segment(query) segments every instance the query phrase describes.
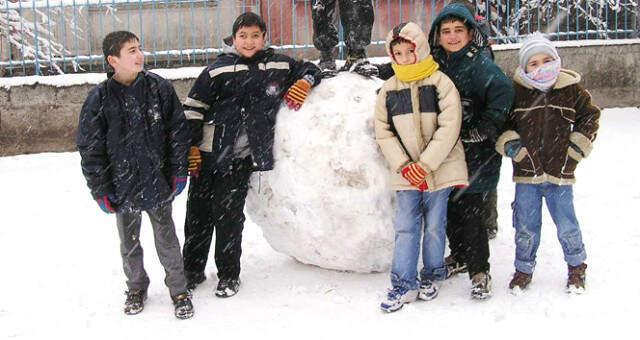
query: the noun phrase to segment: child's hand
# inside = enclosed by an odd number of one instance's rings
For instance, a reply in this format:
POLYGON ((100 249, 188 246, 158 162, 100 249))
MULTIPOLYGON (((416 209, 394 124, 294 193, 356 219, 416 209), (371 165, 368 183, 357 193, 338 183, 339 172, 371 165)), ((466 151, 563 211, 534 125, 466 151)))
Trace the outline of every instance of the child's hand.
POLYGON ((188 160, 189 164, 188 165, 188 169, 189 175, 194 177, 198 177, 200 169, 201 169, 202 160, 199 148, 194 146, 192 146, 189 153, 188 160))
POLYGON ((424 191, 428 190, 428 186, 425 179, 426 179, 427 173, 417 162, 412 162, 402 168, 401 172, 403 177, 413 186, 417 187, 420 191, 424 191))
POLYGON ((304 79, 298 80, 290 87, 285 96, 285 100, 289 108, 295 110, 299 110, 306 98, 310 90, 312 85, 308 81, 304 79))
POLYGON ((114 200, 108 197, 112 195, 105 195, 95 199, 98 204, 101 210, 108 214, 111 214, 116 212, 115 208, 112 205, 111 200, 114 200))
POLYGON ((505 144, 504 151, 505 149, 505 155, 510 158, 515 158, 518 154, 520 151, 522 147, 520 139, 517 139, 509 141, 505 144))
POLYGON ((172 189, 174 197, 177 196, 185 189, 187 181, 187 177, 185 176, 173 176, 172 179, 172 189))

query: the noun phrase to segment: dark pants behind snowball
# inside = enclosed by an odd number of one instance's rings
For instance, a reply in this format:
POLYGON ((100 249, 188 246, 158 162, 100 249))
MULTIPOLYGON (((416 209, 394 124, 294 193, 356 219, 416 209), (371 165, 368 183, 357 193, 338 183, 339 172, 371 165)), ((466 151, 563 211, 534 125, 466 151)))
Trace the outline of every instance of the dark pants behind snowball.
POLYGON ((459 262, 463 262, 467 264, 470 277, 480 272, 489 271, 490 267, 488 260, 489 258, 489 250, 488 237, 484 223, 487 215, 487 206, 488 193, 474 193, 457 195, 458 191, 454 191, 450 197, 448 207, 448 214, 447 235, 452 256, 459 262))

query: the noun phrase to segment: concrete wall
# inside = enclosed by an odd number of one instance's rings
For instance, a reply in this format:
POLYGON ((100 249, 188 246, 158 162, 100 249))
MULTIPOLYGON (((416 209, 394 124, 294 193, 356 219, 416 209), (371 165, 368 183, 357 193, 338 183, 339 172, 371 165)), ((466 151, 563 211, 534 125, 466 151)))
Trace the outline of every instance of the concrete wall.
MULTIPOLYGON (((31 86, 19 86, 8 89, 0 88, 0 156, 28 153, 70 151, 75 149, 74 138, 80 109, 88 92, 94 85, 81 85, 65 87, 56 87, 36 84, 31 86)), ((585 85, 593 95, 595 103, 602 107, 624 107, 640 105, 640 44, 592 46, 582 47, 564 47, 560 48, 564 63, 583 75, 585 85)), ((517 50, 512 50, 496 51, 496 61, 510 76, 517 64, 517 50)), ((184 99, 195 79, 177 80, 173 82, 179 97, 184 99)))

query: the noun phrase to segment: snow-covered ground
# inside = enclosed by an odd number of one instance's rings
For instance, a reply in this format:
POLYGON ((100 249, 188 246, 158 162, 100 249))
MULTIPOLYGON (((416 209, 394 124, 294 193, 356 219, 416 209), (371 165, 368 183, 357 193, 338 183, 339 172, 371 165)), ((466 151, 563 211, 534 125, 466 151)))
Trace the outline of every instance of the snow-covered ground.
MULTIPOLYGON (((469 296, 469 280, 461 275, 443 283, 439 297, 435 301, 414 303, 393 314, 383 314, 378 307, 388 283, 388 274, 358 274, 330 271, 299 263, 271 249, 262 236, 260 228, 248 220, 245 228, 241 276, 243 285, 239 295, 229 299, 217 299, 212 292, 216 282, 213 262, 206 268, 209 279, 194 292, 195 317, 187 321, 175 320, 167 289, 163 283, 164 274, 155 254, 150 226, 145 218, 143 226, 143 245, 147 251, 146 266, 152 281, 145 310, 138 316, 125 316, 121 311, 124 287, 114 215, 104 215, 91 199, 80 170, 78 153, 44 154, 0 158, 0 339, 76 339, 226 339, 236 336, 240 339, 392 338, 405 337, 425 339, 438 338, 536 338, 632 337, 640 306, 639 271, 640 223, 637 218, 640 196, 636 134, 640 131, 640 110, 635 108, 604 110, 595 151, 578 169, 575 193, 577 212, 588 253, 588 291, 580 297, 564 294, 566 269, 550 218, 545 212, 543 240, 539 253, 539 262, 531 288, 522 296, 511 296, 506 287, 511 275, 514 252, 510 202, 513 196, 510 164, 505 161, 499 191, 500 232, 491 243, 491 260, 495 297, 483 302, 472 301, 469 296)), ((182 242, 186 198, 184 194, 174 203, 174 215, 182 242)))

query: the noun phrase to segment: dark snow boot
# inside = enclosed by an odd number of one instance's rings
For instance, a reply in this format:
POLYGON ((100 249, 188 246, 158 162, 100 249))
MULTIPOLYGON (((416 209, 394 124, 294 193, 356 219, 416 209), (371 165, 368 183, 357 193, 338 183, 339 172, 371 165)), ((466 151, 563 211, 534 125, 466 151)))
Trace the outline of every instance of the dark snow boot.
POLYGON ((465 263, 457 261, 452 255, 445 257, 445 265, 447 270, 447 274, 446 279, 451 278, 451 277, 460 273, 464 273, 468 271, 467 265, 465 263))
POLYGON ((175 308, 174 313, 177 319, 188 319, 194 316, 194 312, 193 305, 191 301, 190 296, 186 293, 177 295, 172 298, 175 308))
POLYGON ((512 294, 517 295, 521 292, 528 287, 532 280, 532 274, 528 274, 518 271, 517 270, 514 274, 512 279, 509 284, 509 289, 511 290, 512 294))
POLYGON ((340 69, 343 71, 351 72, 367 77, 378 77, 379 73, 378 67, 370 63, 369 60, 365 57, 358 58, 354 57, 348 57, 344 66, 340 69))
POLYGON ((224 298, 230 297, 236 295, 239 289, 240 283, 240 279, 221 279, 219 282, 215 291, 215 294, 217 297, 224 298))
POLYGON ((474 275, 472 279, 472 283, 471 296, 473 299, 480 300, 484 300, 489 298, 492 294, 491 285, 492 287, 491 280, 491 275, 487 272, 481 272, 474 275))
POLYGON ((130 290, 124 293, 127 295, 124 305, 124 313, 128 315, 134 315, 140 313, 144 308, 144 302, 147 298, 147 294, 146 290, 130 290))
POLYGON ((568 265, 568 279, 567 283, 566 288, 567 293, 577 294, 581 294, 585 292, 586 286, 586 270, 587 266, 586 263, 583 263, 578 266, 573 267, 568 265))
POLYGON ((337 68, 335 60, 331 51, 322 51, 320 60, 318 66, 321 70, 322 76, 326 78, 334 77, 337 73, 337 68))

